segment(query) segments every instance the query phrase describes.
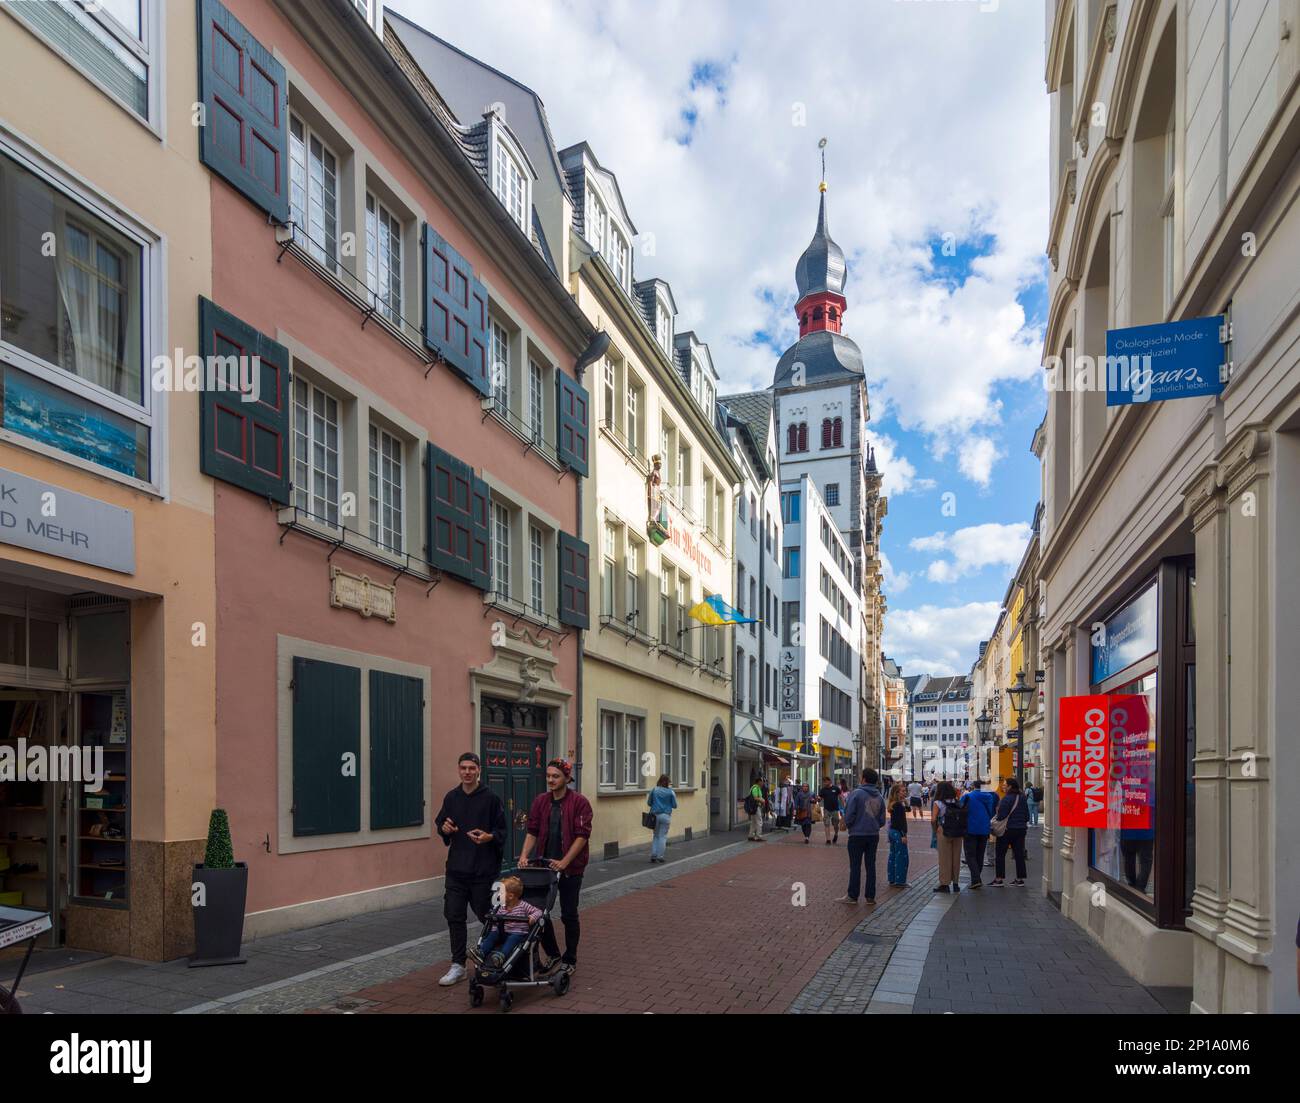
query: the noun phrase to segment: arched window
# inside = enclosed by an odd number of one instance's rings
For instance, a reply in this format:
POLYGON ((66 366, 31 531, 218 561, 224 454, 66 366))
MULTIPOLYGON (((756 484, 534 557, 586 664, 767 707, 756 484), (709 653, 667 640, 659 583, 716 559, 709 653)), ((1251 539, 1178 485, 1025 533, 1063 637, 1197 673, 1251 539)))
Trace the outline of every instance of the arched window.
POLYGON ((821 320, 823 317, 823 308, 820 306, 816 306, 813 311, 813 320, 821 320))
POLYGON ((833 322, 837 319, 837 312, 836 308, 832 306, 828 310, 828 316, 829 320, 833 322))
POLYGON ((806 423, 801 422, 798 427, 798 451, 808 451, 808 429, 806 423))
POLYGON ((832 447, 832 424, 830 418, 823 419, 821 430, 821 448, 826 449, 832 447))
POLYGON ((809 320, 809 314, 805 311, 801 318, 801 324, 806 327, 809 320))
POLYGON ((842 418, 836 417, 832 424, 832 447, 842 447, 843 443, 843 433, 842 435, 843 425, 842 418))
POLYGON ((788 451, 792 453, 798 451, 798 424, 791 424, 788 428, 788 451))

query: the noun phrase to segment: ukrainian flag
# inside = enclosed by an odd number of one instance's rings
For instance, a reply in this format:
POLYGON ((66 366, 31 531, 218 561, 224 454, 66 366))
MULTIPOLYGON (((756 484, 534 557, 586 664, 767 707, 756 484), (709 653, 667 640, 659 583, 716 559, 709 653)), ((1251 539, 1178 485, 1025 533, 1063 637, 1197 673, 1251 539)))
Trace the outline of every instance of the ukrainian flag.
POLYGON ((755 619, 745 617, 715 594, 693 606, 688 612, 689 616, 706 625, 715 626, 730 624, 743 624, 760 623, 755 619))

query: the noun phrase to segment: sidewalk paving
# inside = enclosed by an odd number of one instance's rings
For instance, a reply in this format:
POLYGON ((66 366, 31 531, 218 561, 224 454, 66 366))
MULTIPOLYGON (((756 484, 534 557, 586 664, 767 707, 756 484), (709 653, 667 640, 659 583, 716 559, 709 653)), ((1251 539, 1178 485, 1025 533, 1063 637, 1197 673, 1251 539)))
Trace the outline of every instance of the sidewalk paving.
MULTIPOLYGON (((350 989, 336 984, 358 972, 378 977, 401 965, 406 971, 445 955, 446 929, 440 892, 435 899, 250 941, 243 946, 247 964, 190 970, 186 958, 161 963, 63 950, 38 951, 17 995, 27 1013, 141 1014, 241 1009, 261 998, 265 1010, 298 1010, 350 989), (286 998, 279 1007, 264 997, 268 991, 290 993, 310 982, 323 996, 296 1005, 286 998)), ((671 844, 664 865, 650 867, 647 852, 589 864, 585 885, 594 887, 644 872, 663 875, 685 863, 746 847, 743 828, 671 844)), ((11 982, 18 965, 18 958, 0 960, 0 982, 11 982)))

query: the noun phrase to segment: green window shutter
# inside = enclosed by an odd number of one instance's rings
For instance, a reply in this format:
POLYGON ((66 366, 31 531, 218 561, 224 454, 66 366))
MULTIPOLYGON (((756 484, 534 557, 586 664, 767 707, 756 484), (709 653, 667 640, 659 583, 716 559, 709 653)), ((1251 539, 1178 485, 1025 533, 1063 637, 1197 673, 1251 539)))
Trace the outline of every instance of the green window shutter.
POLYGON ((369 679, 370 754, 370 828, 381 829, 422 825, 425 819, 423 738, 424 686, 420 679, 371 669, 369 679))
POLYGON ((588 460, 589 452, 589 395, 585 388, 562 371, 557 369, 557 456, 561 463, 565 463, 576 473, 585 477, 589 472, 588 460))
POLYGON ((488 512, 488 490, 485 482, 475 476, 469 465, 430 443, 427 451, 428 523, 428 560, 431 565, 462 579, 483 590, 490 589, 490 574, 488 512))
POLYGON ((202 472, 285 505, 290 502, 289 361, 287 349, 200 296, 200 355, 205 359, 205 386, 200 395, 202 472), (237 389, 240 377, 255 370, 257 400, 244 402, 245 395, 237 389), (208 374, 225 379, 231 389, 219 390, 206 385, 208 374), (207 357, 227 358, 220 368, 209 373, 208 366, 220 363, 207 357), (227 359, 242 358, 239 366, 227 359))
POLYGON ((284 224, 289 221, 288 174, 287 82, 284 68, 218 0, 199 0, 199 91, 204 110, 203 125, 199 127, 201 160, 257 205, 284 224))
POLYGON ((586 543, 567 533, 559 532, 559 539, 559 619, 562 623, 585 629, 589 627, 589 548, 586 543))
POLYGON ((483 395, 492 393, 487 364, 487 292, 468 263, 442 236, 425 223, 423 230, 423 258, 425 289, 424 308, 424 337, 426 345, 443 356, 449 364, 483 395))
POLYGON ((293 661, 293 832, 295 837, 360 831, 360 669, 317 660, 295 657, 293 661), (351 767, 345 774, 345 761, 350 761, 351 767))

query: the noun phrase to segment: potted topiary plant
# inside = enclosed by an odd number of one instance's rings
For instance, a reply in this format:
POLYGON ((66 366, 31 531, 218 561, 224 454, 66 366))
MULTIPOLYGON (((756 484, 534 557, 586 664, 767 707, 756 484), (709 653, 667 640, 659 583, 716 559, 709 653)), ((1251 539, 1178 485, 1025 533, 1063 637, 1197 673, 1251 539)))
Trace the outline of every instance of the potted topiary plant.
POLYGON ((247 891, 247 865, 233 860, 233 850, 227 813, 217 808, 211 815, 204 862, 194 866, 191 899, 194 916, 196 951, 189 961, 189 967, 244 963, 246 959, 241 955, 242 933, 247 891))

